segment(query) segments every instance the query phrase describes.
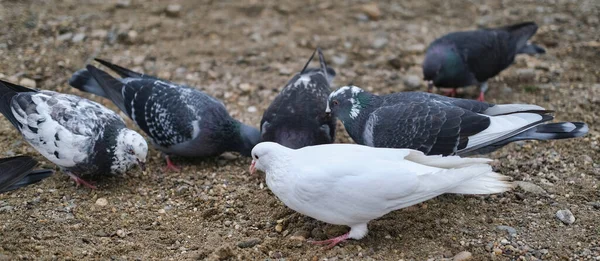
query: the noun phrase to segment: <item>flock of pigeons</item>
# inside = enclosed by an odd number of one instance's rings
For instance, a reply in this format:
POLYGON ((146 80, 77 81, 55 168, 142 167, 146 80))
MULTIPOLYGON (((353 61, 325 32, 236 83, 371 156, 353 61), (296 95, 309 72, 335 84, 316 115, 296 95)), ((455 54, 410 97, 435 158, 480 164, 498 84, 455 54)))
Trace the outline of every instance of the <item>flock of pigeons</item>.
MULTIPOLYGON (((165 155, 168 169, 179 170, 168 156, 211 157, 230 150, 252 158, 250 172, 265 171, 267 185, 284 204, 301 213, 329 223, 351 226, 350 232, 339 237, 315 243, 333 246, 347 239, 360 239, 366 235, 368 222, 392 211, 419 203, 445 193, 474 194, 502 193, 513 187, 506 176, 493 172, 488 159, 460 157, 491 152, 511 142, 522 140, 546 140, 578 137, 588 133, 588 125, 578 122, 548 123, 553 119, 552 112, 536 105, 522 104, 491 104, 483 101, 488 79, 496 75, 513 63, 515 55, 543 53, 545 49, 527 42, 537 31, 537 24, 530 22, 498 28, 451 33, 436 40, 428 47, 423 65, 423 75, 429 86, 456 88, 479 84, 481 91, 478 101, 443 96, 425 92, 404 92, 378 96, 355 86, 344 86, 332 92, 331 88, 336 72, 327 65, 320 49, 315 51, 302 70, 289 81, 264 113, 259 130, 231 117, 222 102, 194 88, 135 72, 100 59, 95 60, 120 76, 115 77, 92 65, 74 73, 68 84, 78 89, 109 99, 149 137, 151 144, 165 155), (358 144, 334 144, 337 118, 343 123, 349 135, 358 144), (317 68, 308 67, 317 52, 321 66, 317 68)), ((42 90, 38 91, 0 80, 0 111, 15 127, 29 144, 79 184, 95 188, 80 177, 121 174, 136 166, 144 168, 148 150, 145 138, 127 126, 118 114, 97 103, 78 96, 42 90)), ((37 162, 27 155, 0 159, 0 193, 39 181, 52 174, 52 170, 33 170, 37 162)))

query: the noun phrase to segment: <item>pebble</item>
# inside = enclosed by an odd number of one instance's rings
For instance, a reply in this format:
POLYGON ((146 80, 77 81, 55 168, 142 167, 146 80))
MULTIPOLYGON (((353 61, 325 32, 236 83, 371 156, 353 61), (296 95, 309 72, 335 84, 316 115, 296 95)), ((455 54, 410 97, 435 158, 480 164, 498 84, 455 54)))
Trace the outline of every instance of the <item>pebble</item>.
POLYGON ((407 75, 404 79, 403 81, 406 88, 409 90, 413 91, 419 89, 421 86, 422 81, 420 77, 415 75, 407 75))
POLYGON ((108 200, 105 198, 98 198, 95 203, 96 205, 101 206, 107 206, 108 204, 108 200))
POLYGON ((242 83, 239 85, 239 89, 244 92, 249 92, 256 89, 256 87, 249 83, 242 83))
POLYGON ((71 40, 74 43, 78 43, 83 41, 86 37, 87 36, 83 33, 78 33, 76 34, 75 34, 71 40))
POLYGON ((262 240, 257 238, 253 238, 245 241, 242 241, 237 244, 238 247, 243 248, 248 248, 253 247, 256 245, 261 243, 262 241, 262 240))
POLYGON ((506 239, 502 238, 504 239, 501 239, 500 243, 503 245, 507 245, 511 243, 506 239))
POLYGON ((388 39, 385 37, 377 37, 372 43, 372 47, 375 49, 380 49, 386 46, 388 42, 388 39))
POLYGON ((15 208, 12 206, 2 206, 4 207, 0 207, 0 213, 3 212, 9 212, 13 210, 15 208))
POLYGON ((347 60, 347 55, 343 54, 340 54, 332 56, 332 62, 337 65, 342 65, 346 64, 347 60))
POLYGON ((158 212, 160 214, 165 214, 166 212, 166 210, 164 209, 159 209, 158 212))
POLYGON ((499 230, 503 230, 505 231, 510 235, 508 236, 513 237, 517 235, 517 232, 515 228, 508 226, 502 225, 495 227, 499 230))
POLYGON ((107 37, 108 33, 108 31, 103 29, 94 29, 90 34, 90 35, 92 38, 101 39, 105 39, 107 37))
POLYGON ((258 110, 256 106, 249 106, 247 109, 248 112, 253 113, 257 112, 257 110, 258 110))
POLYGON ((415 45, 411 45, 405 48, 404 51, 408 53, 417 54, 423 53, 425 51, 426 47, 424 44, 413 44, 415 45))
POLYGON ((567 209, 563 209, 565 210, 560 210, 556 212, 556 216, 559 220, 565 224, 569 225, 574 223, 576 219, 575 218, 571 211, 567 209))
POLYGON ((142 65, 146 58, 144 55, 141 55, 134 57, 133 61, 134 65, 138 66, 142 65))
POLYGON ((531 82, 534 81, 535 77, 535 70, 530 68, 525 68, 523 69, 519 69, 516 71, 519 79, 521 81, 527 82, 531 82))
POLYGON ((68 32, 70 33, 65 33, 60 35, 55 39, 60 42, 65 41, 71 39, 72 39, 73 35, 73 33, 72 33, 68 32))
POLYGON ((283 226, 282 224, 278 224, 275 226, 275 230, 279 233, 281 233, 283 230, 283 226))
POLYGON ((125 231, 121 229, 119 229, 118 231, 117 229, 116 235, 120 237, 121 238, 123 238, 127 235, 125 231))
POLYGON ((453 261, 463 261, 472 259, 472 253, 471 253, 467 251, 463 251, 461 252, 460 252, 453 257, 453 261))
POLYGON ((32 88, 36 88, 36 82, 32 79, 26 78, 22 78, 19 82, 19 84, 23 86, 32 88))
POLYGON ((497 255, 497 256, 502 255, 503 251, 499 248, 494 248, 493 251, 494 254, 497 255))
POLYGON ((377 3, 374 2, 372 3, 365 4, 361 6, 361 10, 372 20, 378 20, 381 16, 381 11, 377 4, 377 3))
POLYGON ((116 4, 114 5, 118 8, 126 8, 130 6, 131 4, 131 0, 117 0, 116 4))
POLYGON ((517 181, 515 182, 523 191, 535 194, 545 194, 546 192, 544 189, 537 185, 530 182, 521 181, 517 181))
POLYGON ((167 16, 174 17, 178 17, 180 14, 182 7, 180 4, 169 4, 166 9, 166 12, 167 16))

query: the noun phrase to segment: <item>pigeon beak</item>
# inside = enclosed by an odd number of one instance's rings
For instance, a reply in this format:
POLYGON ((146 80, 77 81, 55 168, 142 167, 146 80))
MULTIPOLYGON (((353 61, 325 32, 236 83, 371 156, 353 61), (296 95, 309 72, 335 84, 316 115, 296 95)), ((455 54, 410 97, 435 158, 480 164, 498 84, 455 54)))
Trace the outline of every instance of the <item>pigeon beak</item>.
POLYGON ((139 160, 136 162, 138 162, 138 166, 140 167, 142 171, 145 171, 146 170, 146 166, 145 162, 143 162, 139 160))
POLYGON ((327 116, 330 116, 331 114, 331 110, 329 106, 329 103, 327 103, 327 106, 325 112, 327 116))
POLYGON ((249 168, 250 174, 254 174, 256 170, 255 166, 256 162, 257 161, 253 160, 249 168))

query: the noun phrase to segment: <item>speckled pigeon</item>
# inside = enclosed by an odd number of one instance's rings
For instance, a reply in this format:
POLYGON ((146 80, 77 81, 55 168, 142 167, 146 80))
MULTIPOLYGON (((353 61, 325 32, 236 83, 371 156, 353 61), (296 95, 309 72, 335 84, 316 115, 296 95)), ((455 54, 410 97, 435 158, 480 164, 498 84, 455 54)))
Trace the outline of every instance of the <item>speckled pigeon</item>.
POLYGON ((454 98, 423 92, 404 92, 378 96, 365 91, 357 86, 345 86, 335 91, 330 95, 327 110, 341 120, 350 136, 356 143, 376 147, 417 149, 428 155, 467 155, 487 153, 495 150, 511 142, 522 140, 547 140, 580 137, 588 132, 588 127, 585 123, 573 122, 547 123, 553 119, 552 112, 536 105, 520 104, 507 104, 499 105, 471 100, 454 98))
POLYGON ((100 59, 95 60, 119 74, 122 78, 118 79, 91 65, 75 73, 69 82, 75 88, 109 98, 124 112, 150 137, 153 145, 166 154, 167 168, 174 170, 179 170, 169 159, 169 155, 174 155, 188 157, 200 157, 215 156, 227 151, 236 151, 249 157, 252 147, 259 142, 260 133, 257 129, 242 123, 229 115, 223 103, 203 92, 187 86, 175 84, 155 77, 141 74, 100 59))
POLYGON ((272 141, 290 148, 299 148, 312 145, 331 143, 335 140, 336 119, 324 114, 327 98, 331 91, 330 85, 335 75, 335 71, 327 66, 321 50, 317 48, 300 73, 296 74, 286 85, 264 113, 261 122, 261 133, 262 141, 272 141), (314 56, 318 52, 320 63, 320 68, 307 68, 314 56))
POLYGON ((454 97, 457 88, 474 85, 479 85, 480 93, 478 100, 483 101, 485 92, 488 87, 487 80, 497 75, 512 64, 516 55, 520 53, 533 54, 540 54, 545 53, 544 49, 527 41, 536 33, 538 26, 532 22, 526 22, 498 28, 469 31, 454 32, 437 39, 428 47, 423 65, 424 80, 428 81, 430 91, 433 86, 453 88, 450 94, 454 97))
POLYGON ((47 169, 33 170, 37 163, 37 161, 31 157, 27 156, 14 156, 16 157, 0 158, 0 193, 1 193, 13 190, 36 183, 52 175, 55 171, 47 169))
POLYGON ((47 91, 38 91, 0 80, 0 111, 21 133, 26 141, 46 158, 57 165, 77 183, 93 188, 93 186, 83 180, 79 176, 91 176, 117 174, 125 173, 129 169, 136 165, 144 166, 147 154, 147 143, 141 135, 125 126, 123 119, 114 112, 99 104, 77 96, 47 91))

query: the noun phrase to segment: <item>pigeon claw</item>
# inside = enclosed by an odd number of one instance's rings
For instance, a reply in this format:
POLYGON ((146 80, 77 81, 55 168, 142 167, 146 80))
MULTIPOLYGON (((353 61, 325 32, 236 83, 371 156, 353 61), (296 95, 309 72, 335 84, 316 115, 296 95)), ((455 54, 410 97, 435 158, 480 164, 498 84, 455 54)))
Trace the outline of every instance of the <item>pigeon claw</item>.
POLYGON ((480 92, 479 97, 478 95, 477 101, 484 102, 485 100, 484 96, 484 92, 482 92, 484 91, 480 92))
POLYGON ((173 163, 170 159, 169 156, 166 156, 167 165, 164 170, 166 172, 172 171, 176 172, 180 172, 182 170, 174 164, 173 163))
POLYGON ((449 97, 456 97, 457 95, 457 89, 455 88, 453 88, 449 91, 444 93, 444 95, 448 96, 449 97))
POLYGON ((77 187, 80 187, 78 186, 82 185, 91 189, 97 189, 97 187, 93 185, 92 185, 79 177, 78 177, 73 174, 68 174, 71 178, 75 182, 77 187))
POLYGON ((319 241, 308 241, 311 243, 317 245, 326 245, 325 248, 326 249, 330 249, 342 242, 347 240, 349 237, 349 233, 346 233, 346 234, 333 238, 327 240, 319 241))

